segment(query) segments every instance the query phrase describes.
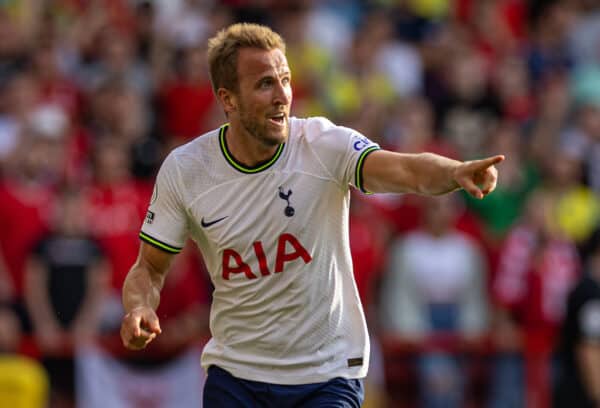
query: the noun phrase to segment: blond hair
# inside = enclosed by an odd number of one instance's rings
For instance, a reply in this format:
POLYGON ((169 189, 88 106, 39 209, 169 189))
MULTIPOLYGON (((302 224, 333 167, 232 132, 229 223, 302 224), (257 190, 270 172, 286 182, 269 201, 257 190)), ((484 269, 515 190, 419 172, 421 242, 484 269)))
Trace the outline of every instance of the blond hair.
POLYGON ((268 27, 262 25, 246 23, 237 23, 219 31, 215 36, 209 39, 207 52, 211 83, 215 92, 220 88, 225 88, 238 93, 239 87, 237 71, 237 65, 238 51, 242 48, 256 48, 269 51, 275 49, 279 49, 285 53, 286 46, 284 41, 281 36, 273 31, 268 27))

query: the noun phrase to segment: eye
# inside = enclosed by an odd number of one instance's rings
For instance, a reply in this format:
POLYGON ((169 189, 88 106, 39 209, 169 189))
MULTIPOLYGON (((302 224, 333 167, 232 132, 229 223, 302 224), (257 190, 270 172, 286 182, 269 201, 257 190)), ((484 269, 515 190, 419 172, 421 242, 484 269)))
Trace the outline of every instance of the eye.
POLYGON ((264 89, 269 88, 272 84, 273 83, 272 79, 268 78, 263 80, 259 83, 259 87, 264 89))
POLYGON ((290 79, 289 77, 285 77, 283 78, 282 79, 282 84, 286 85, 290 84, 290 79))

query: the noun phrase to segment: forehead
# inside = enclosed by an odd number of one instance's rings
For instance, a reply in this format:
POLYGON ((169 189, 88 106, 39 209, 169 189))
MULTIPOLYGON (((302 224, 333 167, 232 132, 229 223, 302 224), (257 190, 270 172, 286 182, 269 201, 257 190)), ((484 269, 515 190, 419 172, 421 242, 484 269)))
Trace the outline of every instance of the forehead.
POLYGON ((270 75, 281 74, 289 72, 288 62, 283 52, 277 48, 269 51, 255 48, 244 48, 239 51, 238 58, 238 73, 240 80, 245 78, 250 79, 258 79, 266 75, 270 75))

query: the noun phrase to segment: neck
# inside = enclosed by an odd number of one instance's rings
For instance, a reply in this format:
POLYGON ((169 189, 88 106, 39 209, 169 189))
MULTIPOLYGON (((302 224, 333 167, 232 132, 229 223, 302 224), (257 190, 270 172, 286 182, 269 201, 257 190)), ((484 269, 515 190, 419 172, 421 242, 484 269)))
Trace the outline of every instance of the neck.
POLYGON ((445 226, 427 224, 424 226, 424 230, 432 236, 439 238, 445 236, 449 230, 449 228, 445 226))
POLYGON ((256 137, 247 131, 241 124, 237 123, 231 122, 225 134, 225 138, 228 150, 235 160, 248 167, 254 167, 271 159, 278 149, 279 145, 269 145, 262 142, 256 137))

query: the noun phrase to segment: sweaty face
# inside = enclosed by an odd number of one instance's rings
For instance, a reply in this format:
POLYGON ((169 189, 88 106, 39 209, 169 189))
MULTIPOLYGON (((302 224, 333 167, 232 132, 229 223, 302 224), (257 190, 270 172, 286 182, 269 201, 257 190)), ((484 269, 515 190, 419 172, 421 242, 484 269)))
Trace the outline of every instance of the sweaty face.
POLYGON ((238 67, 239 93, 237 97, 237 112, 242 127, 259 142, 267 146, 273 146, 278 145, 286 141, 289 129, 289 115, 292 98, 291 81, 291 73, 285 56, 281 50, 277 49, 269 51, 257 49, 241 49, 238 56, 238 67))

